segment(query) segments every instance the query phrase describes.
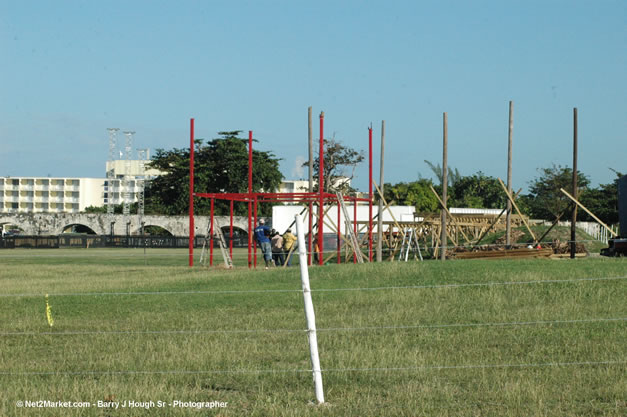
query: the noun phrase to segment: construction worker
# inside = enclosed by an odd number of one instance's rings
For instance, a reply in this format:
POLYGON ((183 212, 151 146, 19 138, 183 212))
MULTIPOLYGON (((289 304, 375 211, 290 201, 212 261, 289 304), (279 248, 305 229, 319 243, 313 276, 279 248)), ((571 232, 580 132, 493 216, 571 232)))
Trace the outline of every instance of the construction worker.
POLYGON ((254 236, 260 247, 264 257, 265 265, 265 269, 268 269, 270 264, 272 261, 272 252, 271 243, 269 238, 271 230, 265 223, 264 219, 259 219, 259 224, 254 230, 254 236))
POLYGON ((288 228, 283 236, 283 248, 287 255, 287 266, 291 266, 291 254, 292 256, 291 250, 293 253, 293 248, 295 248, 295 243, 297 239, 295 235, 293 235, 291 230, 292 229, 288 228))

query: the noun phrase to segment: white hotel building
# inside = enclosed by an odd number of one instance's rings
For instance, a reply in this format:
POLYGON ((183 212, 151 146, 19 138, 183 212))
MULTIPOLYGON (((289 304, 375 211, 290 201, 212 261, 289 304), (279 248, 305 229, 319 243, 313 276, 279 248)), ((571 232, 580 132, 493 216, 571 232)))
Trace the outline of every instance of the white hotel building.
MULTIPOLYGON (((122 160, 108 161, 106 167, 107 171, 113 170, 114 180, 103 178, 55 177, 0 177, 0 213, 59 213, 63 212, 72 213, 83 212, 88 206, 104 206, 112 199, 113 204, 122 204, 125 191, 122 186, 122 179, 126 171, 126 161, 122 160)), ((132 201, 136 201, 140 183, 136 178, 141 176, 141 164, 148 161, 132 160, 130 166, 130 172, 129 191, 131 195, 132 201)), ((149 170, 144 173, 147 177, 153 177, 160 174, 159 170, 149 170)))
POLYGON ((92 205, 102 205, 103 179, 93 178, 18 177, 2 177, 0 181, 0 213, 9 213, 48 212, 55 213, 66 212, 77 213, 92 205))

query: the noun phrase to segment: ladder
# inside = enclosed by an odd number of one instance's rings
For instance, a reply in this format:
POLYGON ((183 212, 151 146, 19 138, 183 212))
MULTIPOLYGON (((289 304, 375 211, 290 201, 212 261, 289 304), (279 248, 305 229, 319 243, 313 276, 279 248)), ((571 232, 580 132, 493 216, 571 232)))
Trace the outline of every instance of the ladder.
MULTIPOLYGON (((218 226, 213 229, 215 230, 214 235, 217 235, 220 248, 224 260, 225 268, 233 268, 233 263, 228 251, 223 233, 222 232, 221 228, 218 226)), ((207 251, 207 246, 209 241, 213 236, 210 237, 210 225, 209 225, 203 245, 199 262, 203 265, 207 266, 207 260, 208 256, 207 251)))
POLYGON ((416 258, 415 251, 417 250, 419 256, 421 261, 423 260, 419 244, 417 235, 415 233, 413 228, 405 228, 403 231, 403 239, 401 244, 401 248, 399 254, 399 261, 401 260, 408 261, 409 253, 410 249, 413 249, 414 253, 414 259, 416 258))
POLYGON ((215 230, 215 234, 218 236, 218 240, 220 248, 224 261, 225 267, 228 269, 233 267, 233 263, 231 258, 229 254, 228 248, 227 248, 224 236, 220 227, 217 227, 213 230, 215 230))
MULTIPOLYGON (((344 202, 343 196, 341 192, 337 192, 337 199, 339 204, 341 208, 345 219, 345 223, 349 226, 347 227, 348 231, 350 245, 352 246, 357 259, 358 263, 364 263, 364 258, 359 246, 358 240, 354 233, 353 228, 351 228, 349 223, 350 219, 347 209, 344 202)), ((338 224, 338 228, 340 227, 338 224)))
POLYGON ((418 236, 415 232, 413 235, 415 242, 416 246, 420 261, 423 261, 423 258, 421 253, 420 246, 418 239, 418 236))
POLYGON ((207 248, 208 242, 210 238, 209 236, 210 232, 210 225, 209 225, 203 241, 203 244, 199 261, 200 265, 207 266, 207 257, 208 259, 207 252, 208 252, 207 248))
POLYGON ((201 265, 206 266, 206 251, 207 237, 205 237, 202 248, 199 262, 201 265))

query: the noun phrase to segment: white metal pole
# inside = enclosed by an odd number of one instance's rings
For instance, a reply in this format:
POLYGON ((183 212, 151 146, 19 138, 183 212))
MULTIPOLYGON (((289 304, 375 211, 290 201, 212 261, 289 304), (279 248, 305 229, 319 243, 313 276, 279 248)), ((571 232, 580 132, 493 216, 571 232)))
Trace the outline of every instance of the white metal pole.
POLYGON ((300 215, 295 215, 298 244, 300 269, 303 292, 305 313, 308 329, 308 335, 313 375, 315 393, 318 403, 324 403, 324 395, 318 348, 316 331, 315 316, 311 294, 308 271, 305 237, 305 229, 300 215))

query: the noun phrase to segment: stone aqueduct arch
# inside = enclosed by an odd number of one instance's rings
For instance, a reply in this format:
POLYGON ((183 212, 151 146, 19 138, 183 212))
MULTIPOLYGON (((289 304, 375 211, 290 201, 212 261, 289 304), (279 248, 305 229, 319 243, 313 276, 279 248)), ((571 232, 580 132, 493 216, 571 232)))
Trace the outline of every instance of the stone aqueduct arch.
MULTIPOLYGON (((110 234, 110 221, 108 215, 104 214, 68 213, 18 213, 14 214, 0 214, 0 225, 7 224, 14 225, 22 229, 25 235, 60 235, 67 226, 77 224, 87 226, 97 234, 110 234)), ((168 231, 175 236, 189 236, 189 216, 167 216, 145 215, 143 219, 145 226, 159 226, 168 231)), ((209 216, 194 216, 196 234, 205 235, 210 220, 209 216)), ((114 235, 126 235, 126 226, 123 215, 115 214, 114 219, 114 235)), ((234 216, 233 226, 248 231, 248 218, 243 216, 234 216)), ((141 227, 137 214, 129 216, 131 234, 135 234, 141 227)), ((229 226, 229 216, 214 216, 214 228, 229 226)))

